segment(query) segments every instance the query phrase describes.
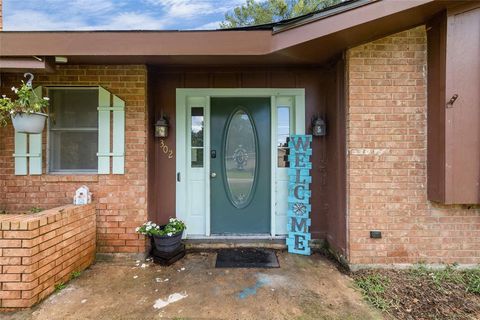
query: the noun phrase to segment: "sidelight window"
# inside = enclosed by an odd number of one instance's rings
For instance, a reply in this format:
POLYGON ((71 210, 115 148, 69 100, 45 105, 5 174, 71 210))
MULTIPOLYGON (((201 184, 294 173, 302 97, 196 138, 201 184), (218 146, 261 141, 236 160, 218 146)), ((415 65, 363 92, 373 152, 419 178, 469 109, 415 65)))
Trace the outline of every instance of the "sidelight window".
POLYGON ((202 168, 204 165, 204 109, 201 107, 193 107, 191 110, 191 167, 196 168, 202 168))

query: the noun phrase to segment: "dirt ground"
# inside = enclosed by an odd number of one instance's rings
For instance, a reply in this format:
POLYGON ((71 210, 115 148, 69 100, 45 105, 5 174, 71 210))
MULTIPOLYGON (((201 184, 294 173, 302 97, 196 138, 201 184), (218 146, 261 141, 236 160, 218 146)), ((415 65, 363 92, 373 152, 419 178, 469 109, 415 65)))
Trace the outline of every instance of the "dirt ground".
POLYGON ((147 261, 98 262, 75 279, 68 283, 66 288, 54 294, 34 308, 13 313, 0 315, 1 319, 37 319, 202 319, 343 319, 382 319, 382 315, 374 310, 363 301, 360 293, 353 289, 354 284, 350 278, 337 270, 335 265, 322 256, 317 254, 307 257, 278 252, 278 256, 281 268, 271 269, 215 269, 215 252, 208 253, 190 253, 182 260, 169 267, 162 267, 147 261))
POLYGON ((402 320, 434 320, 438 319, 461 320, 480 320, 480 269, 466 270, 456 269, 450 265, 440 269, 430 269, 420 264, 409 269, 401 270, 362 270, 351 275, 364 293, 365 297, 371 304, 384 311, 386 316, 390 314, 392 318, 402 320))

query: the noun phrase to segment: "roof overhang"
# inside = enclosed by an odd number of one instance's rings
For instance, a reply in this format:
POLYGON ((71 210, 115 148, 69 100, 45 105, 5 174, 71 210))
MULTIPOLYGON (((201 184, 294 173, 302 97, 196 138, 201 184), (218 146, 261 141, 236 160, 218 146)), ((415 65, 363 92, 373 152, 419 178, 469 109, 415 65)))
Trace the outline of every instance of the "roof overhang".
POLYGON ((53 72, 55 68, 55 64, 53 63, 53 59, 49 58, 39 57, 34 56, 30 57, 0 57, 0 71, 5 72, 33 72, 38 71, 49 72, 53 72))
POLYGON ((259 65, 298 64, 311 65, 323 63, 348 48, 400 31, 423 24, 435 14, 449 6, 461 4, 463 1, 414 0, 403 1, 395 0, 360 0, 361 4, 354 7, 293 22, 273 30, 227 30, 205 31, 90 31, 26 32, 0 32, 0 57, 13 57, 38 56, 42 57, 67 56, 70 63, 94 63, 101 64, 134 63, 184 65, 237 65, 242 64, 259 65))

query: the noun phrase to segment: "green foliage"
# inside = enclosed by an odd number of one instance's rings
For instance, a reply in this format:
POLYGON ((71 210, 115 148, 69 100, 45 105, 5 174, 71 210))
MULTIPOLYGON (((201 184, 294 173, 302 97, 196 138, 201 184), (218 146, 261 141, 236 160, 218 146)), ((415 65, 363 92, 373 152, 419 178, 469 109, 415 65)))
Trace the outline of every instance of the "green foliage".
POLYGON ((174 218, 170 218, 169 223, 163 226, 160 226, 150 221, 146 222, 141 226, 136 228, 136 232, 144 235, 151 236, 155 235, 160 236, 172 236, 177 234, 181 232, 187 228, 184 222, 178 219, 174 218))
POLYGON ((390 282, 388 278, 382 275, 376 274, 372 274, 370 275, 366 275, 355 279, 355 283, 361 290, 364 297, 370 304, 379 309, 383 311, 387 311, 392 305, 392 302, 385 299, 384 296, 385 292, 388 287, 390 282))
POLYGON ((230 12, 225 14, 225 19, 220 25, 221 29, 233 28, 271 23, 307 14, 341 2, 341 0, 267 0, 260 2, 253 0, 246 0, 246 3, 234 9, 230 12))
POLYGON ((7 214, 9 213, 5 210, 0 210, 0 215, 3 214, 7 214))
POLYGON ((81 275, 81 271, 75 271, 71 273, 71 279, 75 279, 79 277, 81 275))
POLYGON ((455 284, 460 284, 464 282, 463 278, 461 273, 455 270, 455 265, 448 265, 444 268, 438 269, 434 269, 428 268, 422 264, 418 264, 410 270, 410 274, 415 277, 423 277, 428 279, 433 282, 436 286, 440 288, 446 284, 454 283, 455 284))
POLYGON ((37 207, 33 207, 29 210, 31 214, 32 213, 38 213, 44 210, 45 209, 37 207))
POLYGON ((467 292, 478 294, 480 295, 480 267, 472 270, 466 270, 464 274, 465 276, 466 288, 467 292))
POLYGON ((36 95, 32 87, 28 86, 23 80, 20 88, 12 87, 11 89, 18 97, 14 100, 13 100, 5 95, 0 96, 0 126, 6 126, 7 122, 11 116, 15 116, 16 114, 27 113, 45 112, 48 106, 49 102, 49 98, 45 97, 41 98, 36 95))
POLYGON ((66 284, 65 284, 62 282, 61 282, 55 285, 55 291, 58 291, 56 292, 63 290, 65 287, 66 289, 66 284))

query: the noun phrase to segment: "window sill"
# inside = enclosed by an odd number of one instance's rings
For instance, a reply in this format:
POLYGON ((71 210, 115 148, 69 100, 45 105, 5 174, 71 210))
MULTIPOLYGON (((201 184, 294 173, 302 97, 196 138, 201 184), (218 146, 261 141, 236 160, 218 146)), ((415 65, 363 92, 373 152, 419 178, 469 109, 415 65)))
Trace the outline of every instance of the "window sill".
POLYGON ((92 173, 64 172, 58 173, 60 172, 52 172, 42 176, 42 180, 46 182, 98 182, 98 174, 96 173, 92 173))

